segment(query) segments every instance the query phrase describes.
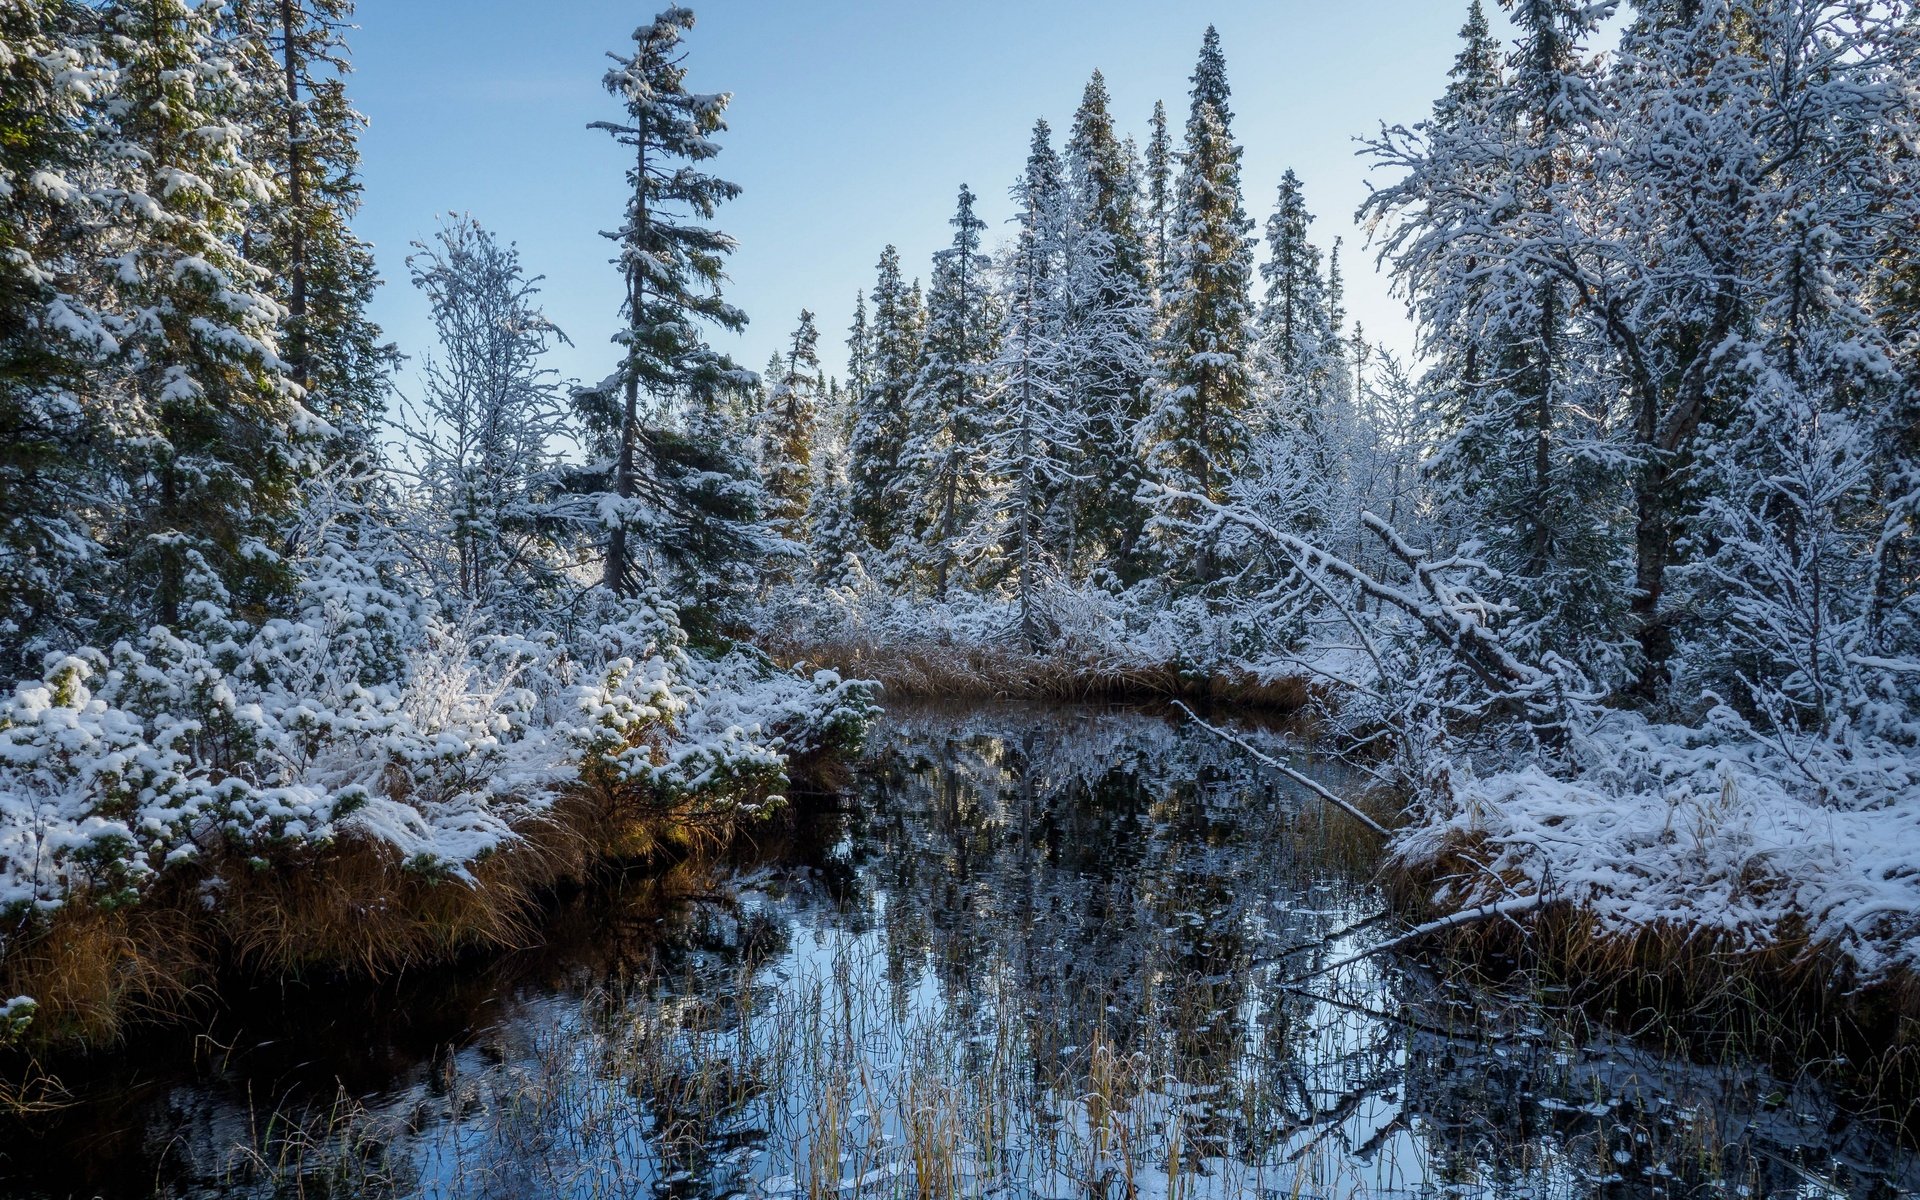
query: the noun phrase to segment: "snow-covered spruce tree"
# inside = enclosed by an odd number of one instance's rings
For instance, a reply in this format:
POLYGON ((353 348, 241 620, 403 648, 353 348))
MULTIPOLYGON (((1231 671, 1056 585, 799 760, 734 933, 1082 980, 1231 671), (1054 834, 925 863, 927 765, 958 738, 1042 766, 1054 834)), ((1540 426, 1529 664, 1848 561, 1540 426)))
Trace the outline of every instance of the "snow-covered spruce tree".
POLYGON ((407 261, 412 282, 428 299, 440 353, 425 359, 418 403, 403 407, 399 424, 426 519, 414 557, 432 567, 438 594, 454 608, 480 608, 510 625, 535 626, 563 579, 573 537, 555 503, 556 441, 565 435, 565 399, 557 375, 543 364, 549 349, 566 339, 538 307, 540 277, 526 275, 518 253, 468 217, 448 219, 431 243, 417 243, 407 261))
MULTIPOLYGON (((1244 461, 1249 441, 1245 417, 1255 392, 1252 315, 1248 295, 1252 270, 1251 220, 1245 215, 1239 180, 1240 148, 1232 142, 1225 68, 1216 30, 1209 26, 1195 73, 1174 221, 1151 408, 1139 436, 1159 484, 1217 501, 1225 496, 1227 486, 1244 461)), ((1153 526, 1165 572, 1174 580, 1210 584, 1220 565, 1211 543, 1195 544, 1188 522, 1195 514, 1190 501, 1161 499, 1153 526)))
POLYGON ((812 312, 803 309, 769 388, 767 405, 759 427, 760 467, 768 505, 765 515, 777 533, 797 544, 807 540, 807 512, 813 489, 812 455, 821 405, 823 384, 817 351, 818 333, 812 312))
POLYGON ((247 82, 218 51, 209 8, 172 0, 121 0, 103 6, 104 44, 115 69, 113 90, 102 106, 102 160, 117 174, 97 216, 111 227, 105 251, 115 267, 111 297, 119 354, 101 386, 116 414, 112 432, 125 489, 123 515, 111 534, 120 575, 118 611, 134 623, 177 621, 192 577, 211 579, 236 606, 261 606, 288 582, 273 543, 275 525, 291 511, 302 445, 318 428, 300 404, 277 351, 276 326, 284 312, 265 289, 264 273, 238 253, 250 209, 273 193, 271 180, 244 157, 248 131, 238 123, 253 107, 247 82))
POLYGON ((1343 239, 1336 236, 1328 251, 1326 339, 1321 351, 1329 364, 1329 394, 1331 403, 1336 407, 1351 404, 1355 394, 1348 368, 1353 349, 1346 334, 1347 311, 1345 307, 1344 280, 1341 267, 1343 239))
POLYGON ((865 291, 858 291, 846 342, 848 375, 847 386, 854 398, 861 397, 871 383, 872 337, 867 318, 865 291))
POLYGON ((1305 206, 1300 180, 1291 169, 1283 173, 1274 211, 1266 223, 1267 260, 1259 270, 1266 285, 1265 300, 1259 316, 1262 348, 1268 353, 1279 384, 1284 387, 1324 388, 1331 366, 1324 358, 1325 347, 1331 339, 1331 306, 1319 248, 1308 239, 1308 227, 1313 218, 1305 206))
POLYGON ((813 486, 807 515, 808 535, 812 580, 823 587, 847 587, 856 585, 865 574, 860 562, 860 535, 852 514, 849 486, 841 452, 834 448, 827 448, 814 457, 813 464, 813 486))
POLYGON ((107 257, 95 205, 111 198, 92 194, 105 166, 90 103, 110 87, 110 75, 100 57, 97 12, 83 3, 51 2, 0 7, 0 668, 12 677, 37 673, 40 652, 84 640, 100 610, 101 524, 112 506, 111 413, 89 399, 97 372, 119 346, 103 308, 107 257))
POLYGON ((1453 526, 1478 539, 1520 611, 1513 635, 1530 654, 1556 649, 1609 685, 1626 682, 1634 651, 1625 615, 1632 596, 1628 535, 1619 519, 1630 461, 1617 435, 1617 363, 1602 351, 1593 303, 1580 294, 1577 257, 1589 239, 1581 199, 1593 195, 1599 113, 1594 64, 1580 47, 1595 13, 1568 0, 1528 0, 1514 9, 1520 32, 1509 77, 1497 83, 1485 76, 1484 23, 1470 19, 1448 97, 1418 135, 1390 129, 1373 146, 1377 159, 1404 172, 1402 180, 1372 195, 1364 210, 1391 224, 1383 245, 1398 284, 1413 303, 1435 393, 1452 397, 1452 412, 1432 464, 1453 526))
POLYGON ((735 419, 733 390, 753 385, 753 375, 716 377, 710 386, 696 386, 675 421, 648 426, 646 435, 653 472, 669 501, 648 550, 659 557, 663 575, 677 599, 690 633, 706 634, 740 609, 769 563, 779 562, 778 574, 804 557, 804 546, 780 534, 765 518, 771 504, 752 457, 751 436, 735 419))
POLYGON ((1145 158, 1145 218, 1152 268, 1152 282, 1157 290, 1165 286, 1169 259, 1169 239, 1174 200, 1173 185, 1174 157, 1164 102, 1156 99, 1151 119, 1150 135, 1145 158))
POLYGON ((1086 86, 1065 145, 1066 180, 1073 205, 1071 220, 1095 235, 1075 240, 1075 278, 1095 280, 1097 293, 1080 297, 1072 319, 1085 330, 1098 327, 1102 336, 1079 338, 1073 403, 1083 407, 1086 439, 1077 450, 1083 459, 1081 476, 1062 498, 1067 526, 1061 566, 1077 579, 1092 562, 1108 563, 1128 575, 1137 574, 1134 558, 1148 514, 1137 496, 1146 474, 1133 437, 1145 412, 1150 328, 1132 318, 1151 306, 1151 256, 1139 214, 1139 189, 1131 154, 1116 137, 1104 77, 1096 71, 1086 86))
POLYGON ((334 456, 376 456, 389 376, 400 356, 366 313, 378 281, 371 249, 349 227, 361 204, 358 137, 366 122, 347 99, 345 83, 352 66, 344 36, 353 19, 354 0, 232 0, 219 16, 220 43, 248 85, 247 154, 278 185, 272 197, 256 203, 249 214, 242 247, 249 260, 264 268, 282 308, 281 345, 290 378, 304 389, 303 404, 332 427, 325 444, 334 456))
POLYGON ((989 257, 980 250, 985 224, 974 212, 974 194, 963 183, 958 194, 952 244, 936 254, 919 357, 919 369, 907 396, 908 439, 901 458, 911 481, 910 554, 919 582, 935 597, 945 596, 956 571, 968 567, 967 536, 974 526, 986 491, 981 442, 991 425, 986 377, 996 349, 998 319, 989 257))
POLYGON ((1336 353, 1338 338, 1328 277, 1322 274, 1321 250, 1308 239, 1309 215, 1297 176, 1290 169, 1283 174, 1274 211, 1266 223, 1268 257, 1259 270, 1267 285, 1259 319, 1264 386, 1259 436, 1271 442, 1262 456, 1263 470, 1277 473, 1260 483, 1270 520, 1300 532, 1328 524, 1337 467, 1334 426, 1341 416, 1334 389, 1345 384, 1345 361, 1336 353))
POLYGON ((990 374, 995 422, 985 441, 990 475, 997 482, 982 523, 1011 569, 1019 611, 1019 633, 1030 647, 1042 641, 1044 620, 1034 600, 1040 575, 1053 565, 1052 548, 1042 541, 1048 513, 1075 473, 1070 457, 1084 437, 1083 414, 1064 405, 1067 388, 1059 352, 1061 323, 1055 301, 1059 246, 1064 224, 1072 219, 1072 209, 1047 121, 1036 120, 1025 170, 1012 190, 1019 230, 1001 271, 1003 313, 999 352, 990 374))
POLYGON ((593 122, 634 155, 626 174, 630 195, 621 227, 607 235, 620 246, 616 260, 626 284, 625 328, 614 337, 623 359, 612 380, 577 394, 604 458, 597 473, 598 515, 607 533, 603 582, 619 595, 632 595, 641 584, 636 536, 651 532, 685 547, 711 542, 685 529, 674 539, 670 527, 710 493, 700 481, 700 463, 729 457, 729 448, 701 441, 720 432, 709 411, 722 388, 752 377, 706 343, 702 323, 737 331, 747 317, 721 297, 725 258, 735 246, 732 237, 708 225, 718 205, 737 196, 740 187, 700 169, 721 150, 713 135, 723 131, 729 95, 688 92, 683 39, 695 22, 691 11, 676 5, 634 31, 632 53, 612 55, 617 65, 605 74, 604 85, 626 110, 623 122, 593 122), (671 417, 676 406, 696 415, 672 435, 648 422, 671 417), (684 495, 679 485, 693 481, 701 495, 684 495), (660 469, 663 456, 676 464, 671 472, 660 469))
POLYGON ((902 277, 897 249, 890 245, 883 250, 873 293, 873 319, 863 362, 868 384, 854 396, 854 420, 849 440, 848 465, 853 515, 869 550, 888 557, 905 529, 905 504, 911 500, 911 483, 901 456, 909 435, 908 394, 918 373, 918 358, 924 317, 917 286, 910 288, 902 277))

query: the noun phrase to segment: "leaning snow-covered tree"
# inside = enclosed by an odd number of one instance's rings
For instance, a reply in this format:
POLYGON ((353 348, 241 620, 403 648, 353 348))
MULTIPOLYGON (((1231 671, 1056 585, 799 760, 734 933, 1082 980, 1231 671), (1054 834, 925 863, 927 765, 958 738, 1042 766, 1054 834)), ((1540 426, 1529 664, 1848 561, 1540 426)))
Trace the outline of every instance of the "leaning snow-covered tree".
POLYGON ((621 595, 632 594, 639 585, 637 536, 693 518, 689 496, 654 473, 648 421, 672 420, 676 408, 699 417, 681 422, 669 455, 684 467, 676 475, 699 484, 697 463, 729 455, 728 448, 703 443, 718 430, 706 416, 721 389, 753 379, 707 343, 703 325, 738 331, 747 318, 721 296, 725 257, 735 248, 733 238, 707 224, 719 204, 738 196, 739 187, 700 168, 721 150, 713 135, 723 131, 729 94, 688 92, 683 39, 695 22, 691 10, 674 6, 635 30, 631 54, 617 54, 603 84, 625 109, 624 121, 592 123, 632 153, 624 222, 608 235, 620 247, 616 261, 625 282, 624 327, 615 337, 623 360, 608 385, 579 393, 585 417, 596 427, 596 446, 606 455, 596 471, 582 472, 579 481, 595 479, 599 519, 606 530, 604 584, 621 595))

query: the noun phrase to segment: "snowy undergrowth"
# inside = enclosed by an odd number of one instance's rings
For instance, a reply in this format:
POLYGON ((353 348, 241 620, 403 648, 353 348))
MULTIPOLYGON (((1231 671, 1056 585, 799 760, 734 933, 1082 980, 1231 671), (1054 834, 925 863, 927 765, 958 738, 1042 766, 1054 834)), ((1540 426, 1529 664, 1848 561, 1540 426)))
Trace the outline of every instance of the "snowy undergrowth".
POLYGON ((354 837, 386 847, 419 872, 471 883, 473 865, 513 842, 585 773, 641 785, 649 794, 756 812, 777 800, 789 756, 841 748, 858 737, 872 711, 865 688, 826 671, 801 678, 744 649, 714 657, 690 652, 673 607, 656 598, 607 608, 569 641, 554 633, 502 636, 385 587, 349 557, 310 564, 298 616, 253 626, 236 619, 212 580, 179 624, 105 650, 82 649, 53 661, 41 680, 21 683, 0 706, 0 911, 47 912, 81 897, 109 905, 134 901, 171 867, 188 862, 300 866, 311 851, 354 837))
POLYGON ((1571 903, 1604 933, 1632 936, 1658 927, 1709 934, 1734 950, 1760 951, 1798 942, 1843 956, 1863 984, 1920 967, 1920 811, 1910 799, 1920 792, 1920 758, 1891 743, 1867 740, 1844 749, 1759 735, 1722 709, 1701 728, 1655 724, 1632 712, 1608 712, 1582 739, 1578 772, 1552 771, 1539 761, 1478 776, 1463 771, 1393 842, 1392 853, 1401 864, 1427 868, 1462 850, 1482 867, 1442 881, 1431 898, 1449 912, 1526 898, 1571 903))

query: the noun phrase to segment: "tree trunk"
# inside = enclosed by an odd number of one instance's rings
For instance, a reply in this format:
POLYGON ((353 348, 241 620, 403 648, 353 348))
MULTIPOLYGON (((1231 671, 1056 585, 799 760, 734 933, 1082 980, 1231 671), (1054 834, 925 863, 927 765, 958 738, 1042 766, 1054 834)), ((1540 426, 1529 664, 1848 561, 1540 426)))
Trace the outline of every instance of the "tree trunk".
MULTIPOLYGON (((625 501, 633 497, 639 380, 635 361, 638 330, 644 293, 641 271, 634 264, 628 264, 629 322, 623 385, 624 390, 614 482, 615 493, 622 502, 619 524, 610 531, 603 584, 619 596, 630 596, 632 585, 625 501)), ((644 126, 636 123, 636 195, 628 248, 630 253, 641 240, 648 215, 646 200, 646 147, 644 126)))
POLYGON ((1031 384, 1029 376, 1023 371, 1020 449, 1022 469, 1019 499, 1020 511, 1019 600, 1022 637, 1030 649, 1038 643, 1031 606, 1033 477, 1031 434, 1031 384))

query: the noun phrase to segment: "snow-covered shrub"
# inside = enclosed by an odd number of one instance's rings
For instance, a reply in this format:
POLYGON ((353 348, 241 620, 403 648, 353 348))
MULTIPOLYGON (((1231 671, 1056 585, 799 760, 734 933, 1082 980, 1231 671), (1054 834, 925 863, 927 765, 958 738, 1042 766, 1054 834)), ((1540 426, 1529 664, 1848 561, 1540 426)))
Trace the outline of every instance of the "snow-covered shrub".
POLYGON ((1751 737, 1734 713, 1724 710, 1703 729, 1654 724, 1635 713, 1610 712, 1586 735, 1578 771, 1554 771, 1536 762, 1509 766, 1479 776, 1457 761, 1449 801, 1397 837, 1393 852, 1402 862, 1427 865, 1465 848, 1481 868, 1442 883, 1432 899, 1455 911, 1502 901, 1538 899, 1572 904, 1603 932, 1628 936, 1659 927, 1721 937, 1731 948, 1764 949, 1796 936, 1845 958, 1862 983, 1920 967, 1920 810, 1920 763, 1887 743, 1869 749, 1858 778, 1874 784, 1837 804, 1778 746, 1751 737))
POLYGON ((743 650, 715 658, 691 653, 671 604, 635 601, 573 645, 557 634, 502 635, 447 618, 347 563, 335 561, 306 579, 300 615, 251 627, 213 598, 197 600, 178 629, 156 627, 138 641, 62 657, 0 704, 0 907, 48 911, 80 895, 100 904, 131 902, 171 865, 198 858, 215 872, 234 862, 298 866, 341 838, 365 839, 429 876, 473 882, 472 866, 512 843, 570 787, 618 785, 630 799, 727 818, 757 814, 779 796, 788 755, 848 746, 873 711, 866 690, 827 671, 800 677, 743 650))

